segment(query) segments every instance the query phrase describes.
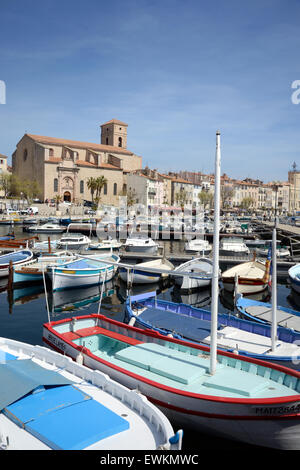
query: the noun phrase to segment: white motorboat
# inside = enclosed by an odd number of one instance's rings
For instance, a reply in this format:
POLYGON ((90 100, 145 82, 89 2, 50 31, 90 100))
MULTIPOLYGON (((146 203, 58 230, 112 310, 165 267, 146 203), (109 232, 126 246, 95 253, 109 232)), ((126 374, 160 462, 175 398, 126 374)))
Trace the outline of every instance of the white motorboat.
POLYGON ((66 234, 62 236, 60 240, 58 241, 57 246, 58 249, 68 250, 72 251, 73 250, 87 250, 91 242, 91 240, 88 236, 78 233, 66 233, 66 234))
POLYGON ((89 248, 89 250, 101 250, 105 251, 110 250, 117 250, 121 248, 122 244, 121 241, 120 243, 117 239, 106 239, 102 240, 97 241, 99 242, 94 242, 90 243, 89 248))
POLYGON ((220 248, 219 252, 220 256, 228 256, 245 255, 249 255, 250 251, 249 249, 244 242, 243 239, 231 237, 229 238, 223 238, 220 242, 220 248))
POLYGON ((191 275, 185 276, 174 275, 174 280, 177 285, 179 285, 182 290, 191 290, 207 286, 211 284, 212 276, 212 271, 213 265, 211 260, 207 258, 196 258, 181 264, 174 269, 174 272, 181 273, 179 272, 188 273, 195 273, 195 279, 191 275), (203 277, 199 278, 200 275, 203 275, 203 277))
POLYGON ((42 225, 29 226, 27 229, 28 232, 33 233, 44 233, 48 234, 63 233, 66 229, 66 228, 57 224, 47 223, 42 225))
MULTIPOLYGON (((276 252, 276 257, 279 258, 283 258, 288 257, 291 255, 289 249, 285 247, 277 247, 276 252)), ((269 252, 269 249, 267 248, 256 248, 256 252, 258 256, 265 257, 267 257, 269 252)))
POLYGON ((162 278, 168 277, 168 271, 173 270, 174 266, 171 262, 166 259, 157 259, 141 263, 139 263, 133 266, 132 270, 127 269, 123 267, 119 267, 119 275, 121 279, 125 282, 129 280, 134 284, 146 284, 158 282, 162 278), (164 271, 166 272, 159 272, 154 270, 164 271), (153 272, 150 270, 153 269, 153 272))
POLYGON ((138 449, 161 450, 181 450, 182 430, 175 434, 172 427, 165 415, 142 394, 125 387, 101 372, 92 370, 83 365, 80 359, 76 362, 64 355, 41 346, 36 346, 5 338, 0 338, 0 379, 1 383, 0 400, 0 450, 90 450, 97 451, 138 449))
POLYGON ((185 251, 188 252, 199 253, 203 255, 207 255, 211 253, 212 249, 212 245, 206 240, 198 238, 185 242, 185 251))
POLYGON ((148 238, 140 236, 133 236, 135 237, 130 237, 126 239, 126 241, 124 245, 126 251, 132 252, 145 253, 149 253, 153 254, 157 253, 159 246, 159 244, 155 242, 152 238, 148 238))

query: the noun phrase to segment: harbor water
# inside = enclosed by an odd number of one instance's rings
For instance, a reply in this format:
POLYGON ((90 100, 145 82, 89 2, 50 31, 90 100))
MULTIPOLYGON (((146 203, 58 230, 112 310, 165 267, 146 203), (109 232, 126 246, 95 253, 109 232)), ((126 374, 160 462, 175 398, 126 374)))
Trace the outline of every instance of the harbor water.
MULTIPOLYGON (((49 288, 45 291, 43 284, 26 286, 7 291, 7 278, 0 278, 0 336, 9 338, 35 345, 44 345, 42 339, 42 331, 43 323, 53 320, 57 320, 74 316, 100 312, 102 314, 119 321, 125 321, 125 313, 124 304, 127 293, 127 286, 117 277, 112 281, 106 284, 103 296, 101 300, 101 286, 94 286, 81 289, 70 289, 53 293, 49 288)), ((161 284, 133 286, 131 293, 135 294, 157 290, 159 298, 185 303, 210 310, 211 296, 210 288, 188 294, 184 294, 170 282, 162 286, 161 284)), ((208 436, 184 430, 183 451, 197 451, 211 449, 253 449, 253 446, 230 441, 212 436, 208 436)), ((281 278, 278 285, 277 301, 279 305, 289 307, 300 311, 300 296, 292 291, 286 278, 281 278)), ((232 295, 224 293, 220 284, 219 307, 219 313, 234 313, 234 308, 232 295)), ((184 254, 184 243, 181 239, 177 241, 160 241, 165 247, 165 254, 184 254)), ((14 230, 16 238, 23 238, 29 235, 23 232, 21 227, 16 226, 14 230)), ((257 300, 271 301, 269 292, 255 296, 257 300)), ((9 230, 9 226, 1 226, 0 231, 0 236, 6 235, 9 230)), ((47 240, 47 235, 39 235, 40 241, 47 240)), ((51 239, 59 238, 59 235, 51 235, 51 239)), ((222 270, 227 266, 221 266, 222 270)))

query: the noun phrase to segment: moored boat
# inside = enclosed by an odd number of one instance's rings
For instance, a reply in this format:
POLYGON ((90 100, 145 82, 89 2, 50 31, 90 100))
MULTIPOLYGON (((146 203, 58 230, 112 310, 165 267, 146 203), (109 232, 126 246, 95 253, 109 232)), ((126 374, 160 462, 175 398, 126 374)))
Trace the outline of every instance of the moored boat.
POLYGON ((112 254, 103 254, 98 256, 93 255, 86 257, 79 256, 76 260, 61 264, 53 265, 47 267, 47 275, 50 279, 52 283, 52 290, 66 289, 101 284, 110 281, 116 273, 117 269, 117 264, 120 260, 119 256, 112 254))
MULTIPOLYGON (((261 325, 256 322, 238 318, 232 315, 218 313, 217 345, 219 349, 237 353, 245 356, 279 364, 293 369, 300 370, 300 333, 290 328, 278 325, 277 332, 277 342, 275 350, 272 349, 271 332, 270 324, 261 325)), ((211 337, 210 331, 211 315, 210 311, 184 304, 179 304, 169 301, 157 299, 155 292, 136 296, 132 296, 126 300, 126 312, 129 322, 138 326, 155 330, 163 334, 171 334, 180 339, 194 341, 206 345, 210 345, 211 337)))
POLYGON ((0 449, 13 450, 112 450, 142 449, 181 450, 182 430, 175 434, 169 420, 142 395, 126 388, 98 371, 92 371, 79 363, 75 363, 69 358, 41 346, 35 346, 0 337, 0 376, 1 380, 0 405, 0 449))
POLYGON ((289 280, 291 284, 292 290, 293 288, 296 292, 300 293, 300 263, 299 263, 289 268, 288 273, 289 280))
POLYGON ((8 276, 10 267, 11 263, 13 267, 19 266, 26 262, 31 261, 29 260, 33 259, 33 254, 31 250, 18 250, 13 252, 5 254, 0 256, 0 277, 3 277, 8 276))
POLYGON ((63 264, 67 262, 72 261, 78 257, 70 252, 64 251, 62 252, 55 252, 52 254, 49 253, 39 257, 26 262, 19 266, 13 266, 13 272, 12 279, 13 285, 29 283, 36 282, 43 282, 43 278, 44 274, 49 266, 63 264))
POLYGON ((223 238, 220 243, 220 250, 219 252, 220 256, 242 256, 249 255, 250 251, 248 247, 246 245, 243 240, 235 237, 229 238, 223 238))
POLYGON ((159 244, 155 242, 152 238, 148 238, 140 236, 133 236, 135 237, 130 237, 126 239, 126 241, 124 245, 125 249, 125 251, 132 252, 144 253, 155 254, 157 253, 159 246, 159 244))
POLYGON ((87 250, 91 242, 91 240, 88 236, 78 233, 79 234, 73 233, 65 233, 60 239, 57 244, 57 248, 59 249, 70 250, 70 251, 77 250, 87 250))
POLYGON ((212 276, 212 272, 213 266, 212 261, 208 258, 203 258, 195 258, 191 260, 181 264, 174 269, 174 272, 178 273, 178 275, 174 275, 174 280, 177 285, 184 291, 188 291, 199 288, 208 286, 211 284, 212 276), (185 275, 179 276, 180 272, 187 273, 191 275, 185 275), (192 277, 194 273, 195 277, 192 277))
POLYGON ((253 444, 280 449, 300 449, 300 372, 263 361, 248 358, 244 356, 218 350, 217 355, 217 366, 214 375, 210 374, 210 348, 164 336, 156 332, 139 329, 100 315, 92 314, 44 324, 43 341, 49 346, 75 360, 82 360, 84 365, 107 374, 113 379, 132 389, 138 389, 163 410, 170 420, 199 431, 206 431, 253 444))
POLYGON ((240 293, 248 294, 260 292, 266 289, 268 286, 270 275, 270 262, 268 259, 265 264, 257 260, 242 263, 232 267, 222 273, 221 278, 225 290, 232 292, 236 289, 240 293))
POLYGON ((38 233, 43 234, 41 233, 50 234, 63 233, 66 229, 63 227, 57 224, 45 223, 47 224, 40 225, 36 225, 27 227, 27 232, 34 233, 38 233))
MULTIPOLYGON (((272 323, 272 305, 271 303, 254 300, 243 296, 238 294, 236 300, 235 304, 237 309, 244 317, 257 322, 265 324, 265 323, 270 324, 272 323)), ((300 332, 300 312, 287 307, 276 306, 276 310, 277 324, 280 326, 291 329, 295 331, 300 332)))
POLYGON ((206 240, 200 238, 196 238, 189 241, 185 243, 185 251, 187 252, 196 253, 194 252, 199 253, 205 256, 210 254, 212 250, 212 245, 206 240))
POLYGON ((158 282, 161 278, 164 278, 168 276, 168 271, 174 270, 174 265, 166 259, 158 259, 136 264, 130 269, 123 267, 119 267, 119 275, 121 279, 125 282, 129 281, 134 284, 145 284, 154 283, 158 282))

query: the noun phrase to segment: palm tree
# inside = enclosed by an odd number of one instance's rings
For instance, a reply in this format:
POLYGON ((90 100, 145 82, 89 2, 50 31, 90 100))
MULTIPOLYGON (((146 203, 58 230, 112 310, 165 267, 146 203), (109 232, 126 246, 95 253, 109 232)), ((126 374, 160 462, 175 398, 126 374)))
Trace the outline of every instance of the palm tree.
POLYGON ((87 186, 91 193, 92 201, 93 203, 94 201, 94 194, 97 188, 97 182, 96 178, 92 177, 89 177, 87 181, 87 186))
POLYGON ((99 201, 101 198, 101 193, 102 189, 107 183, 107 179, 103 176, 98 176, 95 181, 96 185, 96 196, 98 199, 99 201))
POLYGON ((62 197, 61 196, 57 194, 54 198, 56 206, 56 210, 60 209, 59 208, 59 204, 62 200, 62 197))

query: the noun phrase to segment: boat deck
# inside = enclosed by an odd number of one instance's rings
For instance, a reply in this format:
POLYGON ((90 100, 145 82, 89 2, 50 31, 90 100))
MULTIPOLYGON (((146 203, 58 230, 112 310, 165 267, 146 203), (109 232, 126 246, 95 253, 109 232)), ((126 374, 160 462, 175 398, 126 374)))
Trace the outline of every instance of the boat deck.
MULTIPOLYGON (((292 329, 296 331, 300 331, 300 316, 294 315, 279 308, 277 308, 277 324, 283 327, 292 329)), ((260 305, 250 305, 245 308, 245 312, 260 320, 270 323, 272 322, 272 308, 267 305, 266 306, 260 305)))
MULTIPOLYGON (((270 352, 271 346, 271 337, 265 336, 246 330, 235 327, 222 325, 222 320, 218 327, 217 338, 217 344, 219 348, 234 349, 256 355, 270 355, 280 357, 294 355, 296 357, 300 355, 300 350, 297 344, 279 341, 275 353, 270 352)), ((210 344, 210 328, 211 322, 208 320, 197 318, 187 314, 178 313, 174 311, 165 309, 147 307, 141 313, 137 315, 137 318, 153 327, 163 329, 177 333, 183 337, 194 341, 198 341, 208 345, 210 344)))
POLYGON ((209 373, 210 359, 207 353, 191 347, 176 344, 171 342, 164 345, 155 342, 147 343, 117 333, 109 332, 95 326, 90 328, 78 329, 74 333, 66 331, 60 335, 73 341, 77 346, 84 346, 90 350, 93 355, 125 370, 143 377, 154 382, 179 390, 192 393, 233 398, 271 398, 282 396, 290 396, 297 395, 300 390, 300 383, 296 377, 292 377, 284 373, 236 359, 224 356, 218 356, 217 373, 211 377, 209 373), (254 373, 249 375, 249 371, 254 373))
POLYGON ((0 426, 9 436, 9 450, 44 450, 49 448, 59 450, 77 450, 86 449, 97 450, 144 449, 145 442, 151 448, 156 449, 159 443, 164 440, 164 429, 157 430, 158 422, 150 409, 143 410, 149 414, 146 419, 142 411, 137 410, 134 396, 124 390, 120 393, 117 385, 107 377, 99 375, 93 379, 97 382, 103 381, 102 386, 95 387, 86 373, 76 376, 72 374, 73 367, 68 358, 60 359, 66 363, 47 362, 47 351, 38 359, 36 355, 30 359, 28 354, 13 355, 10 349, 0 342, 0 381, 6 385, 0 389, 0 426))

